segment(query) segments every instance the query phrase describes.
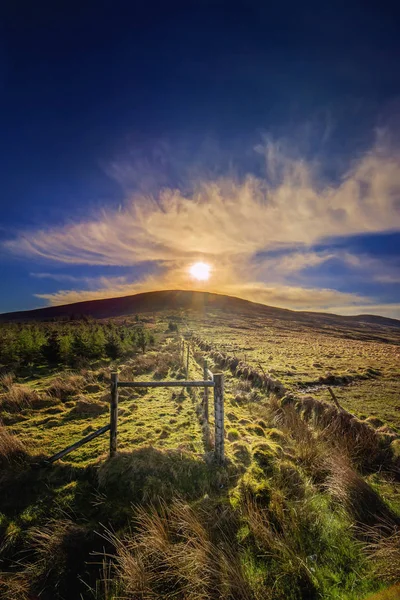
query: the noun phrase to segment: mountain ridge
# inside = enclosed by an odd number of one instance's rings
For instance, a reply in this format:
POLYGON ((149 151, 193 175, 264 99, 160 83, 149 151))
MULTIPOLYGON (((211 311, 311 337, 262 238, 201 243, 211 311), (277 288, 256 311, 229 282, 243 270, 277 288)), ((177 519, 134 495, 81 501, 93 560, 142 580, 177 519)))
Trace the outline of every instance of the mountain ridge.
POLYGON ((209 292, 180 290, 163 290, 159 291, 144 292, 128 296, 91 300, 69 304, 52 306, 29 310, 4 313, 0 314, 0 322, 47 320, 66 318, 78 318, 82 317, 103 318, 121 317, 137 313, 184 309, 200 312, 215 309, 229 310, 236 313, 257 314, 287 320, 306 322, 336 323, 385 327, 400 328, 400 320, 387 317, 365 314, 350 316, 343 316, 328 312, 298 311, 271 306, 231 296, 209 292))

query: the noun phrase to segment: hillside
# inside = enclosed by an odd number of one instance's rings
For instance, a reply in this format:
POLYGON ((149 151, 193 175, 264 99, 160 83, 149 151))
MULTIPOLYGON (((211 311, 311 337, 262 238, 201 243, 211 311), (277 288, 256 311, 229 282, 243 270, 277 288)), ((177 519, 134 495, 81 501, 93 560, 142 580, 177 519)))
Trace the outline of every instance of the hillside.
POLYGON ((49 320, 53 310, 71 311, 71 306, 34 311, 36 320, 0 323, 0 598, 7 600, 68 600, 116 600, 120 598, 166 598, 177 600, 371 600, 371 593, 383 591, 399 580, 400 492, 399 363, 400 331, 398 323, 366 317, 351 318, 283 310, 224 296, 184 292, 161 292, 81 304, 100 318, 112 309, 114 318, 49 320), (161 383, 203 379, 204 359, 212 373, 223 373, 224 422, 222 430, 226 461, 220 465, 213 454, 216 429, 213 395, 196 386, 154 387, 161 383), (117 453, 109 457, 109 436, 104 429, 110 421, 110 372, 119 371, 119 381, 143 381, 152 387, 119 387, 117 453), (72 444, 75 450, 52 463, 49 458, 72 444), (76 445, 83 437, 88 443, 76 445))
POLYGON ((215 310, 222 310, 227 312, 301 323, 315 327, 335 326, 359 329, 383 327, 400 328, 400 320, 371 315, 343 316, 327 313, 296 311, 269 306, 234 297, 212 293, 195 291, 168 290, 141 293, 124 297, 110 298, 42 308, 38 309, 0 314, 0 321, 53 320, 51 319, 90 317, 97 319, 124 316, 140 313, 155 312, 166 310, 187 310, 206 315, 215 310))

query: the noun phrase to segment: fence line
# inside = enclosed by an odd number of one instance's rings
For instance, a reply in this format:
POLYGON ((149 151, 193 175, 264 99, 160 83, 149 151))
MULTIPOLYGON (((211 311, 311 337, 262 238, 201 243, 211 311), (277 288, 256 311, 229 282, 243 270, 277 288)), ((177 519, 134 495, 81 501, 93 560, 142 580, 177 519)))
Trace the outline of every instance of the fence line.
MULTIPOLYGON (((114 456, 117 451, 118 423, 118 402, 119 398, 118 391, 119 387, 126 388, 146 387, 150 388, 167 387, 181 387, 185 388, 198 387, 204 388, 203 405, 204 418, 208 426, 209 418, 209 403, 208 388, 214 388, 214 417, 215 437, 214 454, 217 462, 222 463, 224 459, 224 376, 221 372, 214 374, 209 370, 205 359, 203 369, 203 380, 145 381, 119 381, 117 370, 111 373, 110 392, 110 422, 101 428, 47 459, 45 463, 52 463, 106 432, 110 430, 109 451, 110 457, 114 456)), ((186 377, 188 377, 190 352, 190 344, 187 342, 186 367, 186 377)), ((185 359, 185 340, 182 338, 181 355, 183 364, 185 359)))
POLYGON ((211 380, 173 380, 169 381, 154 381, 150 382, 142 381, 118 381, 118 386, 127 388, 134 387, 148 387, 152 388, 157 387, 214 387, 214 382, 211 380))
MULTIPOLYGON (((208 390, 208 386, 204 386, 203 405, 203 412, 204 418, 208 426, 209 418, 209 403, 208 390)), ((206 380, 210 379, 209 374, 211 372, 209 372, 206 359, 204 359, 203 372, 203 379, 206 380)))

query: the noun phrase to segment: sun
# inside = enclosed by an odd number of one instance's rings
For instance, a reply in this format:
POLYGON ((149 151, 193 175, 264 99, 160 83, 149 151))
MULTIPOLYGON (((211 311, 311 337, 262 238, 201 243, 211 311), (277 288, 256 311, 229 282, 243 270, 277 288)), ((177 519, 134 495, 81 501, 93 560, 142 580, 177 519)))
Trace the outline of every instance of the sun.
POLYGON ((206 281, 209 279, 211 270, 210 265, 207 264, 203 262, 199 262, 192 264, 189 270, 190 275, 195 279, 199 281, 206 281))

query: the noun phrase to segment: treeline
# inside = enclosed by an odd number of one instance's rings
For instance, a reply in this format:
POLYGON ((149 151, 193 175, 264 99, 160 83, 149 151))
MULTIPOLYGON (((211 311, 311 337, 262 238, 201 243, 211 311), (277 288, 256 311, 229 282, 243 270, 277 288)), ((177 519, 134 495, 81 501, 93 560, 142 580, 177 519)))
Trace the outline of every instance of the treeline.
POLYGON ((64 364, 74 366, 93 360, 101 358, 107 358, 115 359, 136 351, 145 352, 148 345, 154 344, 154 335, 141 323, 126 325, 116 324, 112 322, 99 323, 92 322, 20 324, 5 324, 0 326, 0 365, 16 367, 47 363, 49 365, 64 364))

